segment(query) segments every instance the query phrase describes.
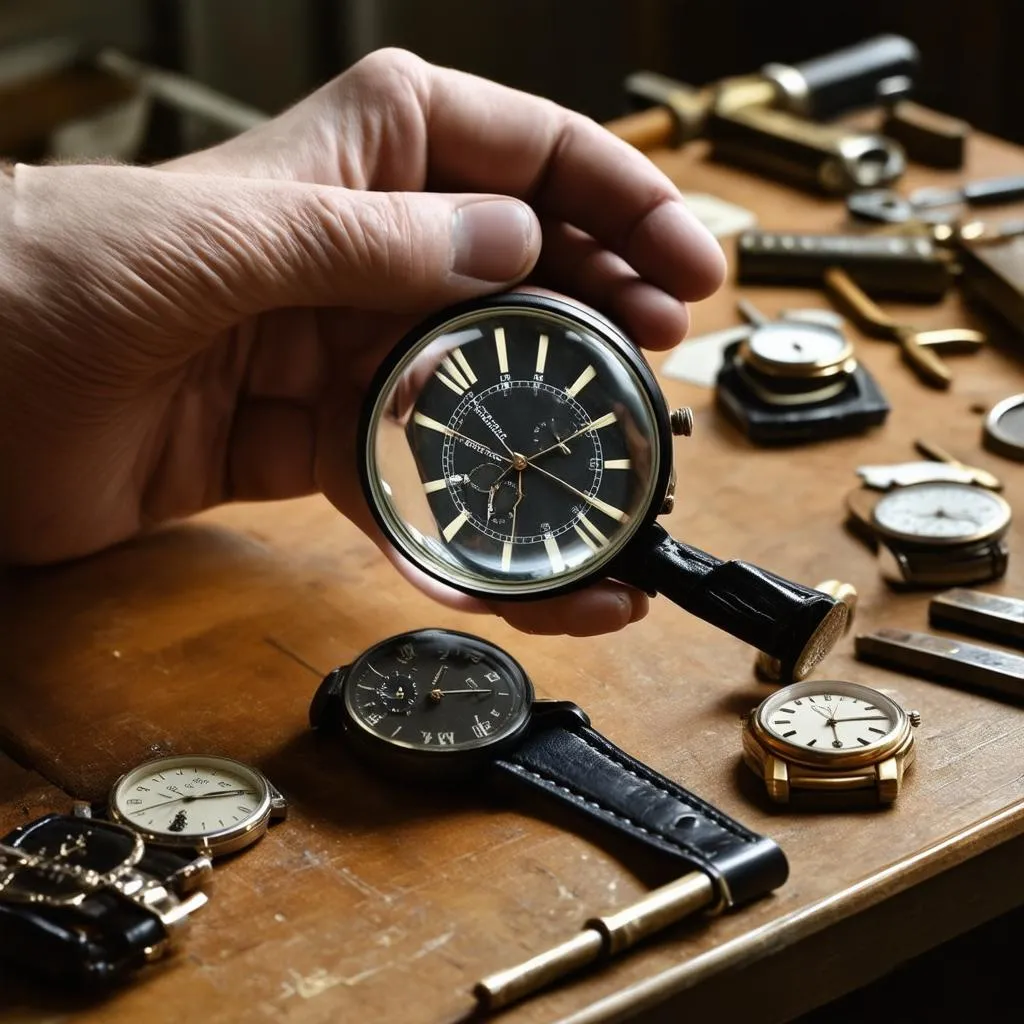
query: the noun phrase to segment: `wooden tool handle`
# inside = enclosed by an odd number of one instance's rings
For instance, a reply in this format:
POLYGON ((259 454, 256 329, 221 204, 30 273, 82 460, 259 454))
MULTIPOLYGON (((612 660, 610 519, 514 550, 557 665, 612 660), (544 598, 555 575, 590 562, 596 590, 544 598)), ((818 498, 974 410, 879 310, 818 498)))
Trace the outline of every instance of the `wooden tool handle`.
POLYGON ((674 114, 666 107, 653 107, 606 122, 605 127, 618 137, 644 152, 669 146, 677 132, 677 126, 674 114))

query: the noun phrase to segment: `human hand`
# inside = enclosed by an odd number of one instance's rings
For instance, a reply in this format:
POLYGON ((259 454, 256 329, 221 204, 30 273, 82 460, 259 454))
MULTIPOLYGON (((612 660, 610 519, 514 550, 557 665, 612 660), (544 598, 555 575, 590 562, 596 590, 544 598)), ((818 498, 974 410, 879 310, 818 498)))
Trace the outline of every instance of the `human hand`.
POLYGON ((382 548, 404 575, 453 608, 494 611, 527 631, 595 633, 616 629, 646 613, 647 596, 610 581, 551 601, 485 605, 426 579, 390 548, 373 522, 357 483, 355 429, 366 387, 381 358, 406 330, 429 311, 526 280, 571 295, 602 310, 647 348, 675 345, 687 328, 686 300, 702 299, 720 284, 724 264, 717 244, 686 210, 675 187, 643 156, 589 120, 543 100, 394 51, 379 51, 269 123, 213 148, 153 169, 98 165, 17 168, 0 179, 0 562, 47 563, 95 552, 154 524, 233 500, 283 499, 321 491, 382 548))

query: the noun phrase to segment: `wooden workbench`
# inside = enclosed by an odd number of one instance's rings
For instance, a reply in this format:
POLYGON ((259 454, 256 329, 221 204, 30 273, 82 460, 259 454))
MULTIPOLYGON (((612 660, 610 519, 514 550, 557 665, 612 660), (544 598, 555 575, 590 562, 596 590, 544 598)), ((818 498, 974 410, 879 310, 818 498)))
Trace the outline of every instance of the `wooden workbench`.
MULTIPOLYGON (((634 901, 652 879, 646 868, 593 832, 570 831, 548 816, 463 789, 426 796, 389 785, 314 736, 307 726, 307 706, 322 673, 393 632, 430 625, 469 629, 504 646, 526 665, 542 696, 575 699, 612 740, 784 846, 792 876, 777 893, 735 913, 678 926, 639 951, 505 1012, 506 1022, 672 1020, 706 1012, 728 1021, 755 1007, 761 1024, 787 1019, 869 980, 893 965, 1024 901, 1024 876, 1015 867, 1024 851, 1024 709, 856 663, 848 636, 817 675, 875 684, 922 714, 917 761, 896 806, 884 811, 799 814, 771 808, 739 760, 740 717, 768 692, 753 679, 751 650, 661 599, 646 620, 601 639, 527 637, 492 619, 450 613, 411 590, 364 537, 319 498, 284 504, 227 507, 76 564, 17 575, 0 594, 0 832, 76 798, 100 798, 119 773, 140 760, 168 751, 220 752, 259 764, 291 800, 291 815, 258 845, 216 868, 210 899, 178 952, 105 1002, 90 1007, 0 976, 0 1021, 102 1020, 105 1024, 260 1021, 454 1022, 473 1011, 472 983, 575 933, 585 918, 634 901)), ((980 448, 980 410, 1024 387, 1022 343, 955 358, 956 382, 949 394, 927 389, 901 365, 895 346, 861 339, 858 354, 882 383, 894 407, 887 424, 869 435, 790 450, 756 450, 718 416, 709 390, 663 380, 669 401, 696 409, 695 437, 677 443, 678 498, 667 524, 676 535, 719 556, 748 559, 808 584, 836 576, 857 585, 859 630, 886 624, 926 629, 926 594, 894 594, 880 582, 873 557, 843 529, 843 501, 860 463, 910 460, 914 437, 924 436, 1005 478, 1007 496, 1024 520, 1024 472, 980 448)), ((843 207, 707 163, 696 146, 658 159, 685 190, 717 194, 755 209, 764 227, 827 230, 843 222, 843 207)), ((1019 151, 980 137, 972 141, 971 177, 1019 170, 1019 151)), ((732 283, 693 310, 694 334, 736 323, 732 283)), ((901 310, 927 325, 976 322, 951 299, 901 310)), ((747 289, 762 309, 825 304, 814 292, 747 289)), ((1008 578, 988 589, 1024 595, 1024 526, 1015 526, 1008 578)), ((953 178, 914 171, 906 186, 953 178)))

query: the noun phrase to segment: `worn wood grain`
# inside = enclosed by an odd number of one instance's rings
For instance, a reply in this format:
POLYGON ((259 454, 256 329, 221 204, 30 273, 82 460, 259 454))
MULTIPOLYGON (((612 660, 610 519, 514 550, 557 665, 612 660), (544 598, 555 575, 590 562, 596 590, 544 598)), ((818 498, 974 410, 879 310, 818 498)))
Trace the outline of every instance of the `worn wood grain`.
MULTIPOLYGON (((690 922, 615 964, 509 1010, 501 1019, 524 1024, 563 1018, 612 1019, 667 1007, 680 991, 724 990, 731 971, 790 968, 801 945, 829 935, 844 949, 869 939, 850 923, 869 911, 891 962, 911 954, 929 920, 961 921, 937 897, 909 921, 895 897, 957 868, 963 885, 983 884, 984 855, 1024 832, 1024 710, 854 662, 849 637, 817 674, 866 681, 922 712, 918 762, 897 805, 886 811, 797 814, 770 807, 739 759, 740 717, 768 692, 753 679, 751 650, 659 599, 646 620, 599 640, 525 636, 496 620, 447 612, 412 590, 364 538, 318 497, 290 504, 226 507, 75 564, 11 577, 0 594, 0 746, 61 789, 33 791, 33 813, 75 797, 100 798, 116 776, 139 759, 164 751, 215 751, 258 763, 292 801, 292 815, 256 847, 219 866, 207 905, 178 954, 99 1006, 84 1007, 10 983, 0 993, 0 1021, 146 1021, 450 1022, 470 1014, 473 981, 573 934, 588 916, 626 905, 657 880, 652 867, 593 831, 579 832, 503 795, 461 788, 429 793, 388 784, 309 732, 305 715, 320 674, 395 631, 430 625, 469 629, 505 646, 528 668, 541 696, 575 699, 613 741, 781 843, 791 860, 791 879, 776 894, 736 913, 690 922)), ((716 413, 708 390, 663 380, 670 402, 695 407, 696 434, 678 445, 679 496, 666 525, 679 537, 724 557, 744 558, 808 583, 839 576, 860 590, 859 629, 885 624, 925 629, 927 594, 894 594, 879 581, 873 558, 843 527, 843 500, 861 463, 911 459, 913 437, 924 436, 1004 477, 1010 502, 1024 510, 1024 474, 980 447, 980 409, 1024 387, 1020 341, 955 360, 956 380, 950 393, 931 392, 913 377, 887 343, 860 339, 858 354, 882 382, 895 408, 886 426, 869 435, 791 450, 756 450, 716 413)), ((696 146, 658 159, 686 190, 711 192, 755 208, 766 227, 826 230, 843 222, 842 208, 704 161, 696 146)), ((990 140, 972 139, 972 176, 1007 172, 1019 165, 1019 152, 990 140)), ((732 284, 694 310, 694 334, 737 323, 732 284)), ((955 296, 936 306, 888 306, 931 326, 976 321, 955 296)), ((745 293, 766 310, 824 303, 813 291, 748 288, 745 293)), ((1010 573, 993 591, 1024 594, 1024 527, 1014 526, 1010 573)), ((784 1012, 798 1012, 842 990, 842 973, 832 970, 800 1007, 788 995, 784 1012)), ((0 821, 22 820, 23 796, 7 789, 0 772, 0 821)), ((1009 886, 983 913, 1008 909, 1021 895, 1009 886)), ((914 172, 907 185, 943 179, 914 172)))

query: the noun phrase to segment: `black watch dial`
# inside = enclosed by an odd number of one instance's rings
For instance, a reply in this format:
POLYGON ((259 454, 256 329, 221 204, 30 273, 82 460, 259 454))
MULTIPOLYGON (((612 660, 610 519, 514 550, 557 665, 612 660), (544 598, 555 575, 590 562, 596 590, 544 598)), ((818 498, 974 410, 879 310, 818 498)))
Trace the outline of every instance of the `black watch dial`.
POLYGON ((385 756, 412 757, 426 761, 459 760, 468 752, 494 753, 520 735, 528 721, 533 698, 532 684, 518 663, 497 646, 468 634, 447 630, 429 629, 400 634, 374 646, 349 667, 343 678, 341 709, 349 732, 385 756))
POLYGON ((392 370, 374 387, 375 400, 367 418, 365 482, 373 511, 394 543, 426 571, 461 589, 513 597, 568 586, 594 574, 625 546, 665 488, 667 470, 664 402, 640 353, 609 324, 564 301, 520 294, 481 301, 407 338, 392 370))

